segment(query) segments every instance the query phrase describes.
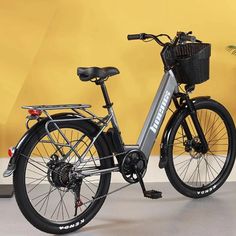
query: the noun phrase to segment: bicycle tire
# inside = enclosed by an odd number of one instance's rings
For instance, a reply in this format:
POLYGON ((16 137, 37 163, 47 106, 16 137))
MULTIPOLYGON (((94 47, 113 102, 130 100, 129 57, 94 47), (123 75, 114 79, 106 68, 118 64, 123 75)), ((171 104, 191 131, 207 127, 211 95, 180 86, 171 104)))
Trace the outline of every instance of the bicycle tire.
MULTIPOLYGON (((179 113, 173 125, 168 143, 167 152, 168 160, 165 169, 168 179, 176 190, 187 197, 194 198, 200 198, 205 197, 213 193, 221 187, 229 175, 233 167, 236 153, 236 145, 235 126, 232 118, 224 106, 217 102, 211 99, 206 100, 202 100, 194 104, 198 117, 202 114, 204 110, 210 112, 221 119, 226 128, 227 136, 227 154, 225 158, 224 166, 222 163, 222 169, 215 178, 214 175, 217 171, 213 169, 212 163, 208 164, 215 159, 219 161, 218 165, 221 166, 220 159, 223 162, 219 157, 210 150, 215 141, 207 140, 209 147, 209 151, 204 155, 200 159, 200 155, 195 159, 198 160, 197 169, 198 175, 203 172, 203 167, 200 171, 200 166, 206 165, 205 175, 205 184, 203 178, 196 177, 197 181, 195 182, 200 182, 199 186, 195 183, 194 187, 194 181, 190 175, 190 179, 186 178, 186 174, 182 174, 184 167, 186 172, 190 169, 194 155, 191 157, 190 152, 186 152, 186 148, 183 155, 185 158, 177 163, 175 158, 179 158, 179 153, 175 157, 173 150, 177 150, 176 146, 178 145, 184 144, 184 141, 179 141, 181 138, 176 143, 178 133, 182 122, 188 120, 189 115, 189 111, 186 109, 179 113), (190 160, 186 159, 186 154, 190 157, 190 160), (180 165, 183 166, 180 173, 180 165), (214 177, 211 181, 209 176, 214 177), (204 162, 199 160, 204 158, 204 162), (212 154, 212 160, 210 158, 212 154), (209 179, 208 182, 206 180, 209 179)), ((199 121, 205 134, 208 136, 209 130, 204 130, 206 125, 203 123, 214 121, 209 115, 203 115, 203 119, 199 121)), ((212 133, 212 127, 211 130, 211 138, 215 138, 212 133)), ((220 132, 219 129, 216 135, 220 132)), ((222 143, 221 146, 226 145, 222 143)))
MULTIPOLYGON (((86 210, 82 213, 71 220, 58 222, 45 218, 35 209, 31 202, 27 193, 26 182, 25 178, 26 174, 27 164, 29 160, 23 156, 29 156, 34 148, 38 146, 36 145, 45 137, 46 133, 44 125, 41 125, 38 129, 33 136, 28 142, 25 146, 21 153, 21 157, 19 158, 17 168, 14 173, 13 180, 14 187, 16 200, 21 211, 27 220, 33 225, 40 230, 48 233, 55 234, 63 234, 71 232, 77 230, 85 225, 95 216, 102 206, 104 202, 106 197, 101 198, 92 202, 86 210)), ((88 122, 84 121, 74 122, 58 123, 59 129, 66 128, 81 132, 88 136, 91 140, 96 132, 94 127, 88 122)), ((109 189, 111 177, 111 173, 101 175, 98 185, 98 189, 96 193, 95 198, 99 198, 99 197, 107 194, 109 189)), ((100 135, 95 142, 94 145, 99 155, 99 160, 100 157, 109 155, 109 151, 105 142, 103 138, 100 135)), ((110 159, 104 159, 100 160, 101 168, 107 168, 111 167, 111 163, 110 159)), ((55 127, 49 130, 53 132, 55 127)))

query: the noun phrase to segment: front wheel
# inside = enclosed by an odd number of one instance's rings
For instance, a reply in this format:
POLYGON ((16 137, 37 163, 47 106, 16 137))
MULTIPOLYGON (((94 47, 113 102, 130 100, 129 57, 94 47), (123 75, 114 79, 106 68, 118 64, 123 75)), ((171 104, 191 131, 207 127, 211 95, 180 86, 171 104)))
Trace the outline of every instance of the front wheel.
POLYGON ((200 198, 211 194, 221 187, 231 172, 235 160, 236 148, 235 125, 228 111, 219 103, 211 99, 199 101, 195 105, 195 107, 198 119, 208 144, 208 151, 204 154, 198 149, 200 141, 188 110, 186 109, 179 113, 173 125, 167 146, 167 153, 168 161, 165 170, 170 181, 177 191, 186 196, 193 198, 200 198), (191 141, 187 137, 182 124, 187 124, 192 136, 191 141))

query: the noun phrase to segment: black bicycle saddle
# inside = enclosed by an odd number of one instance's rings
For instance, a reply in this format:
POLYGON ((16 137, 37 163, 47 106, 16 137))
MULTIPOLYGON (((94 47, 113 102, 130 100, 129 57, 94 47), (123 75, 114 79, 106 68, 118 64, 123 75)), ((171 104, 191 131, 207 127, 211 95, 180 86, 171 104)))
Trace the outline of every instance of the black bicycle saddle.
POLYGON ((89 81, 95 78, 101 79, 105 79, 106 78, 120 73, 118 69, 114 67, 105 67, 101 68, 97 67, 81 67, 77 68, 77 74, 79 77, 81 81, 89 81))

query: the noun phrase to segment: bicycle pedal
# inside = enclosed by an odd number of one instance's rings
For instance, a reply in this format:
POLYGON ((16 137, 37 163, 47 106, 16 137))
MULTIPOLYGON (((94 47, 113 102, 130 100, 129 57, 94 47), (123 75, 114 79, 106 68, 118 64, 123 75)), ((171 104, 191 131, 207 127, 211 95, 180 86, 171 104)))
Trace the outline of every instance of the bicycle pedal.
POLYGON ((162 192, 154 190, 148 190, 150 191, 145 191, 144 196, 148 198, 155 199, 163 198, 162 197, 162 192))

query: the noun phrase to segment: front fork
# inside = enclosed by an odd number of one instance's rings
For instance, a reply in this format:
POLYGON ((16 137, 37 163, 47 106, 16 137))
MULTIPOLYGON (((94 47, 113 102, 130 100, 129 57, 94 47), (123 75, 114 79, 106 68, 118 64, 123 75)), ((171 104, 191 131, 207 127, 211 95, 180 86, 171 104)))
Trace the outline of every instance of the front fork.
MULTIPOLYGON (((186 102, 187 108, 189 111, 190 116, 197 133, 199 139, 201 144, 201 151, 204 155, 208 150, 208 144, 205 137, 204 133, 198 119, 197 114, 193 101, 190 99, 188 94, 181 94, 180 105, 179 103, 177 99, 178 98, 173 98, 174 102, 175 105, 177 109, 180 108, 181 103, 186 102)), ((187 123, 185 119, 182 124, 182 126, 188 140, 192 140, 193 138, 191 132, 187 123)))

